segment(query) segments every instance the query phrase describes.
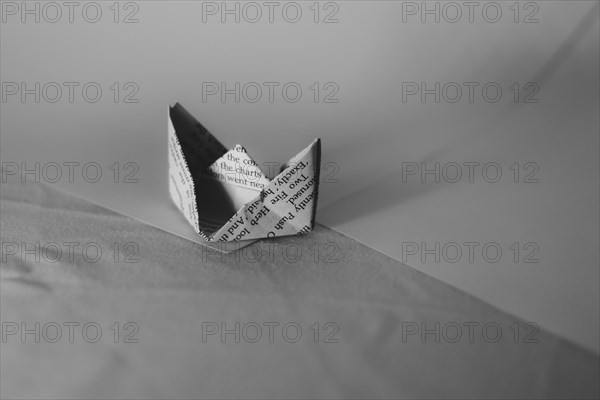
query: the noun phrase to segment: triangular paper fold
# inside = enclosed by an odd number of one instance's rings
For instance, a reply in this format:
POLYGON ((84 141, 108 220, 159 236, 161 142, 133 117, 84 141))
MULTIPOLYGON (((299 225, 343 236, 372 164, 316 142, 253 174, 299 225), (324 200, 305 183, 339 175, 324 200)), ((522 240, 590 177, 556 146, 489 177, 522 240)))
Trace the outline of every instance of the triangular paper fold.
POLYGON ((169 138, 169 183, 171 197, 187 220, 202 237, 211 242, 243 241, 271 237, 307 234, 313 228, 317 205, 320 171, 321 141, 317 139, 285 164, 283 170, 271 180, 266 177, 258 165, 240 144, 228 151, 215 137, 178 103, 169 110, 168 134, 169 138))

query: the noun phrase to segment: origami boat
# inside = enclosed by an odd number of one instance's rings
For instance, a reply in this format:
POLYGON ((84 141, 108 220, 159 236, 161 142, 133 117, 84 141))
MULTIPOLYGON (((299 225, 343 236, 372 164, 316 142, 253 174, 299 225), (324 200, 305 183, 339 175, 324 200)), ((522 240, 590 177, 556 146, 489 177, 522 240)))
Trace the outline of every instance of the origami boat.
POLYGON ((169 190, 172 199, 188 221, 203 238, 210 242, 233 242, 272 237, 306 234, 313 229, 317 205, 320 174, 321 142, 317 139, 282 166, 279 174, 272 179, 268 179, 242 145, 236 145, 229 151, 201 124, 178 103, 169 109, 168 135, 169 139, 169 190))

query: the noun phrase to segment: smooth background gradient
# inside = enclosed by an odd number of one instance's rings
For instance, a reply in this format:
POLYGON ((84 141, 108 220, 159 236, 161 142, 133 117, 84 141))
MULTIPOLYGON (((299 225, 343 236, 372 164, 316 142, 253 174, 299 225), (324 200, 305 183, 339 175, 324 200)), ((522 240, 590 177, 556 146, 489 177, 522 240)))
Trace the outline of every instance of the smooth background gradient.
MULTIPOLYGON (((275 23, 221 23, 217 16, 202 22, 202 2, 141 1, 136 24, 114 23, 108 9, 110 2, 102 2, 105 14, 97 24, 86 23, 78 13, 74 21, 20 23, 19 16, 7 16, 0 29, 1 82, 98 82, 104 90, 101 100, 91 105, 76 94, 75 102, 35 103, 31 95, 24 104, 17 95, 1 103, 2 162, 99 162, 107 175, 111 164, 133 162, 139 165, 138 183, 113 183, 111 177, 96 184, 59 182, 58 186, 126 214, 190 237, 190 233, 168 200, 166 126, 168 105, 179 101, 229 147, 241 142, 258 162, 285 161, 317 136, 323 139, 323 163, 332 162, 339 167, 334 176, 339 182, 322 184, 317 220, 403 262, 402 242, 499 242, 506 248, 514 242, 539 244, 538 264, 515 263, 507 252, 498 263, 481 262, 436 263, 431 259, 407 258, 406 263, 525 319, 530 320, 589 349, 599 352, 599 161, 599 27, 597 1, 539 1, 538 23, 515 23, 504 2, 502 19, 492 25, 477 15, 476 22, 421 23, 417 15, 402 21, 402 1, 339 1, 338 24, 315 24, 308 13, 295 25, 276 17, 275 23), (515 184, 510 175, 498 182, 421 183, 419 179, 401 180, 402 162, 498 162, 506 175, 511 164, 533 162, 539 166, 538 184, 515 184), (500 102, 440 102, 402 101, 402 82, 498 82, 505 90, 513 83, 537 82, 539 104, 515 104, 508 89, 500 102), (202 82, 298 82, 304 90, 301 101, 291 104, 278 97, 274 103, 221 102, 216 95, 202 102, 202 82), (308 87, 314 83, 336 82, 339 87, 338 104, 315 103, 308 87), (114 103, 109 85, 135 82, 139 88, 137 104, 114 103)), ((312 2, 301 2, 305 13, 312 2)))

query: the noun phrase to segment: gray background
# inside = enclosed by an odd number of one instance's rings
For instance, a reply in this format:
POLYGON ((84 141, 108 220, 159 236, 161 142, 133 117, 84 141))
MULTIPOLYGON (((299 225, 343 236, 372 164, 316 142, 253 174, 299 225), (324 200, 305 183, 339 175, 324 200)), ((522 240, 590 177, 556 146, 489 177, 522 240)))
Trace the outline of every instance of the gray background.
MULTIPOLYGON (((220 23, 216 17, 202 23, 202 2, 139 1, 138 24, 113 23, 108 2, 102 2, 103 18, 92 25, 75 13, 75 22, 22 23, 13 15, 1 24, 1 82, 98 82, 104 90, 102 100, 92 104, 77 96, 74 102, 22 102, 16 95, 1 104, 2 162, 99 162, 107 175, 112 162, 139 164, 138 183, 114 184, 107 178, 96 184, 59 182, 57 186, 134 217, 189 237, 190 232, 173 210, 167 197, 166 108, 178 100, 228 146, 243 143, 258 162, 286 160, 316 137, 323 138, 323 161, 337 164, 336 183, 322 183, 317 220, 401 261, 401 242, 496 242, 504 244, 534 242, 539 245, 538 264, 514 263, 508 253, 499 262, 449 263, 407 259, 407 264, 595 351, 599 352, 598 111, 598 27, 596 2, 539 1, 538 24, 514 23, 505 2, 501 21, 489 24, 477 14, 475 23, 422 23, 414 16, 402 22, 402 2, 339 1, 338 24, 315 24, 308 13, 295 25, 278 18, 275 23, 220 23), (537 184, 514 184, 509 177, 497 183, 420 184, 419 180, 400 181, 401 162, 500 162, 506 175, 512 162, 535 162, 540 168, 537 184), (402 81, 450 82, 498 82, 505 89, 514 82, 536 82, 540 87, 537 104, 514 104, 507 89, 499 102, 402 102, 402 81), (302 100, 293 104, 284 101, 248 103, 202 101, 202 82, 297 81, 305 90, 302 100), (314 82, 337 82, 339 104, 314 103, 307 88, 314 82), (113 82, 135 82, 139 88, 137 104, 114 103, 108 88, 113 82)), ((311 2, 301 2, 306 13, 311 2)))

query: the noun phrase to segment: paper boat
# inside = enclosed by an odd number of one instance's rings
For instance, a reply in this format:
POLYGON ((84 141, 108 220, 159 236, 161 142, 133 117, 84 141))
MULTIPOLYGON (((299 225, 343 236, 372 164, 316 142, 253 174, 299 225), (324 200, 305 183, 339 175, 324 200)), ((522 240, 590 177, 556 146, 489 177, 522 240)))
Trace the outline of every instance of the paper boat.
POLYGON ((317 139, 285 164, 278 175, 270 180, 262 172, 260 167, 248 154, 243 146, 237 145, 229 151, 201 124, 178 103, 169 109, 168 135, 169 139, 169 191, 172 199, 188 221, 203 238, 210 242, 235 242, 272 237, 307 234, 313 229, 317 206, 320 172, 321 142, 317 139))

